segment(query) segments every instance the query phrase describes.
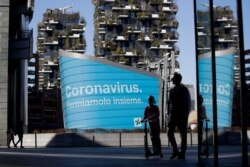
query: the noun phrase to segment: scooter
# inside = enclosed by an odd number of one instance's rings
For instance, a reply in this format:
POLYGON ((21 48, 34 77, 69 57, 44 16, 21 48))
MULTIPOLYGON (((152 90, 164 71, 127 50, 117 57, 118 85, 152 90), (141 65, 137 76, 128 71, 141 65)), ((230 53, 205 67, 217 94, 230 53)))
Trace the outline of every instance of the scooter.
POLYGON ((144 122, 144 142, 145 156, 146 159, 149 159, 150 156, 157 156, 159 155, 162 159, 163 157, 163 155, 161 151, 159 154, 153 154, 150 150, 148 144, 148 130, 147 125, 149 121, 149 118, 145 119, 144 119, 140 122, 144 122))

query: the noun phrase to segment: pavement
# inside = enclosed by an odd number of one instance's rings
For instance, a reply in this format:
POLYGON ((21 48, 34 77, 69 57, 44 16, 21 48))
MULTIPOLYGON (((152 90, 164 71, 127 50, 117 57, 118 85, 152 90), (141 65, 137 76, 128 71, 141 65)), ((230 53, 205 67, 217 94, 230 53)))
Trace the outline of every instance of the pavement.
MULTIPOLYGON (((140 147, 71 147, 67 147, 61 148, 57 147, 35 148, 12 148, 0 147, 0 167, 164 167, 162 166, 169 167, 193 167, 197 166, 198 159, 197 150, 197 146, 190 146, 187 151, 185 160, 178 160, 176 159, 170 160, 169 157, 171 154, 171 147, 163 147, 163 158, 158 157, 160 156, 149 157, 149 159, 145 159, 144 154, 144 148, 140 146, 140 147)), ((238 167, 242 166, 241 161, 240 146, 227 146, 220 149, 219 167, 238 167)), ((211 153, 208 158, 203 158, 204 162, 207 166, 211 166, 212 162, 211 153)))

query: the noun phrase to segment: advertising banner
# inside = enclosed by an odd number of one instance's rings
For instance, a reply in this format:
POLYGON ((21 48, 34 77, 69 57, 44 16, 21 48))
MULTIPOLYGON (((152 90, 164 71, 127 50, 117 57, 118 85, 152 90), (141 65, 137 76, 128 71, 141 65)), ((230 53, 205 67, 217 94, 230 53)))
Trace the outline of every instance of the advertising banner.
MULTIPOLYGON (((231 127, 232 113, 233 92, 234 76, 234 48, 229 48, 231 49, 216 51, 215 56, 216 54, 216 74, 217 106, 218 127, 231 127)), ((212 71, 211 52, 205 54, 199 55, 198 66, 199 72, 199 90, 204 99, 204 104, 206 108, 206 114, 210 121, 209 123, 209 127, 212 127, 213 123, 213 106, 212 108, 213 103, 212 94, 212 71)))
POLYGON ((157 105, 159 101, 160 78, 158 75, 127 66, 116 63, 103 59, 76 53, 71 53, 60 50, 59 53, 60 57, 59 61, 60 65, 61 90, 64 124, 65 129, 93 129, 97 128, 106 129, 130 129, 141 128, 143 127, 140 121, 143 116, 145 108, 148 104, 147 100, 149 95, 154 95, 157 105))

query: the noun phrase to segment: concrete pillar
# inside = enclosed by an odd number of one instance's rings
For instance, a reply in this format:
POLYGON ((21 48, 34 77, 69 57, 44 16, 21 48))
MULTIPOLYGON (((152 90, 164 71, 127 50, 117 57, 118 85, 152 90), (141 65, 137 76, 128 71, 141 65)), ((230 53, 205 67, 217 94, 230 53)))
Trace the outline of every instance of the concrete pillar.
POLYGON ((26 59, 22 59, 21 61, 20 72, 21 70, 20 76, 21 74, 21 84, 20 93, 21 107, 20 111, 21 111, 20 115, 20 119, 23 120, 24 126, 24 133, 27 133, 28 129, 27 130, 28 124, 28 82, 27 80, 28 76, 27 70, 28 72, 28 60, 26 59))
POLYGON ((6 147, 7 143, 7 139, 6 134, 8 122, 7 123, 8 113, 8 95, 7 97, 8 91, 8 47, 9 23, 9 0, 0 0, 0 146, 5 145, 6 147))

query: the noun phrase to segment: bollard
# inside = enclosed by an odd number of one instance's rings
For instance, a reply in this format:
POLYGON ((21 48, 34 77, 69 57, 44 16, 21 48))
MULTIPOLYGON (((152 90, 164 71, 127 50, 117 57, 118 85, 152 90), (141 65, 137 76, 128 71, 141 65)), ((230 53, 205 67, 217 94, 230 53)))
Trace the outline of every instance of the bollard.
POLYGON ((35 148, 37 148, 37 133, 35 133, 35 148))
POLYGON ((192 130, 190 128, 190 136, 191 146, 193 146, 192 137, 192 130))
POLYGON ((95 147, 95 136, 93 136, 93 147, 95 147))
POLYGON ((121 132, 119 132, 119 146, 121 149, 121 132))

